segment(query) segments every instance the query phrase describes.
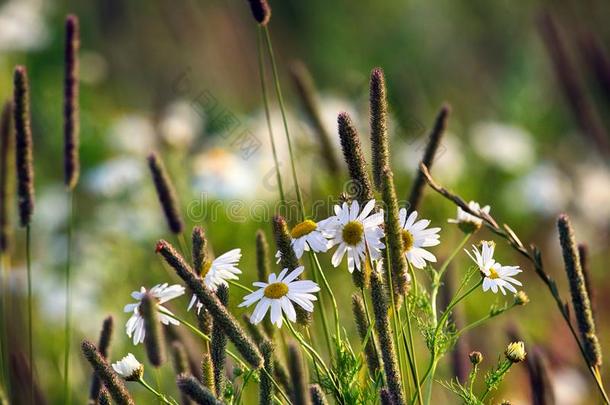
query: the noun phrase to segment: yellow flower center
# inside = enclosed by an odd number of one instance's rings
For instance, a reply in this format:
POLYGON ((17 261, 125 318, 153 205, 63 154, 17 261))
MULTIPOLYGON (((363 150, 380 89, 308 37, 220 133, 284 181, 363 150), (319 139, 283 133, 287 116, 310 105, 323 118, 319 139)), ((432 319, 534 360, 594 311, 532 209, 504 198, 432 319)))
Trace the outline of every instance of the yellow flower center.
POLYGON ((358 245, 362 241, 364 233, 364 228, 361 222, 355 221, 349 221, 344 227, 342 233, 342 237, 344 242, 349 245, 354 246, 358 245))
POLYGON ((290 233, 291 233, 291 237, 295 239, 306 235, 317 229, 317 225, 314 221, 310 220, 306 220, 294 226, 290 233))
POLYGON ((488 278, 492 279, 496 279, 500 278, 500 277, 496 270, 493 267, 489 269, 490 274, 489 274, 488 278))
POLYGON ((411 232, 405 229, 403 229, 401 234, 402 238, 403 247, 403 251, 406 252, 410 251, 414 244, 414 238, 411 232))
POLYGON ((288 287, 285 283, 281 282, 275 282, 277 283, 272 283, 267 286, 264 290, 264 296, 271 299, 278 299, 286 295, 289 291, 288 287))
POLYGON ((200 275, 203 279, 205 277, 210 270, 212 265, 212 262, 210 261, 205 261, 202 266, 201 270, 200 271, 200 275))

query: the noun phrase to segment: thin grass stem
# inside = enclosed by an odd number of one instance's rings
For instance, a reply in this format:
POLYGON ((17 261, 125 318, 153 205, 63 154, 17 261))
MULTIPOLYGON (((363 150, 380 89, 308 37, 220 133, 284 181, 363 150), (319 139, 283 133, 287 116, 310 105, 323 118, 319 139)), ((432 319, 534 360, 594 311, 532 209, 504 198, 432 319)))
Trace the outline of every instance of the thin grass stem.
POLYGON ((31 225, 28 223, 26 227, 26 256, 28 303, 28 340, 29 356, 30 386, 30 397, 31 403, 34 403, 34 374, 33 351, 33 307, 31 267, 31 225))
POLYGON ((74 211, 73 209, 74 201, 73 202, 74 195, 73 190, 71 187, 67 192, 68 223, 67 230, 67 249, 65 283, 65 292, 66 296, 65 309, 65 325, 64 356, 64 392, 64 403, 69 404, 71 400, 69 381, 69 368, 71 344, 71 306, 72 302, 71 279, 72 236, 74 211))

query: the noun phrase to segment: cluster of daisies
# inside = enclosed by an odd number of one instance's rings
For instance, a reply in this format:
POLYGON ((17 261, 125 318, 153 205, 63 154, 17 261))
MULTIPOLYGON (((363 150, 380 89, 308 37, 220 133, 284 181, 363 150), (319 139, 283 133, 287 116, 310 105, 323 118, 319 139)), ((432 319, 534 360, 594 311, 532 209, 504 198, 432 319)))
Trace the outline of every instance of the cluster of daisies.
MULTIPOLYGON (((330 262, 335 267, 340 266, 346 255, 348 272, 360 271, 367 256, 374 262, 381 263, 385 246, 382 241, 385 235, 383 229, 384 215, 382 210, 376 210, 375 200, 371 200, 361 208, 357 201, 334 206, 335 215, 317 223, 311 220, 306 220, 294 226, 290 232, 292 240, 291 245, 297 258, 301 258, 305 251, 326 252, 336 246, 330 262)), ((298 279, 305 269, 301 266, 291 271, 284 269, 277 275, 273 273, 269 275, 267 282, 261 281, 252 283, 257 289, 244 297, 240 307, 248 307, 257 303, 249 320, 254 324, 261 322, 269 311, 271 322, 280 328, 285 317, 292 322, 296 321, 295 304, 309 312, 313 312, 313 302, 317 300, 314 294, 321 289, 314 281, 298 279)), ((409 213, 404 208, 398 211, 403 243, 403 253, 410 266, 419 269, 425 268, 428 262, 436 262, 436 257, 427 249, 440 243, 439 227, 429 227, 431 221, 418 218, 417 210, 409 213)), ((473 246, 472 252, 467 252, 479 269, 484 279, 482 286, 484 291, 517 292, 513 285, 522 285, 513 276, 521 272, 518 266, 504 266, 493 259, 494 246, 492 242, 482 241, 479 248, 473 246)), ((198 271, 205 286, 214 292, 221 285, 226 285, 232 280, 237 280, 241 272, 238 267, 241 256, 241 249, 234 249, 206 263, 198 271)), ((161 284, 155 286, 148 291, 157 301, 160 322, 164 324, 180 324, 163 303, 185 294, 185 287, 178 285, 161 284)), ((140 291, 133 292, 132 296, 137 302, 126 305, 124 311, 132 314, 126 325, 127 335, 137 344, 144 341, 144 321, 139 312, 140 301, 147 291, 143 286, 140 291)), ((482 219, 458 208, 457 217, 448 221, 456 224, 468 234, 482 226, 482 219)), ((489 206, 481 207, 477 202, 470 202, 469 207, 473 212, 489 213, 489 206)), ((197 311, 201 311, 202 305, 193 294, 187 310, 195 306, 197 311)), ((278 251, 276 258, 281 258, 278 251)))

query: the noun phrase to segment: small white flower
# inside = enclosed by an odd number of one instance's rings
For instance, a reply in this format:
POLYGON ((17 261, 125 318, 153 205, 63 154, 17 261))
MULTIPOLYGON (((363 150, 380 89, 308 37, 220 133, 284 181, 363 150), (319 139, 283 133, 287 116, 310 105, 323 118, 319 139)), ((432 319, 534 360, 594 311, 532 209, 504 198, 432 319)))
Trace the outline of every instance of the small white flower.
POLYGON ((496 294, 499 288, 503 295, 506 295, 505 288, 514 293, 518 292, 511 283, 520 287, 523 283, 511 277, 523 271, 517 266, 503 266, 494 260, 493 257, 495 246, 494 242, 485 241, 481 241, 481 252, 473 244, 472 254, 466 251, 469 256, 477 265, 479 269, 484 276, 483 285, 483 291, 491 290, 496 294))
MULTIPOLYGON (((126 333, 131 339, 133 336, 133 343, 136 345, 143 342, 145 337, 144 320, 139 312, 139 307, 142 299, 147 292, 146 288, 141 287, 140 291, 133 291, 131 296, 139 302, 128 304, 124 307, 124 312, 129 313, 133 313, 126 325, 126 333)), ((180 296, 184 294, 185 289, 182 285, 177 285, 168 286, 168 282, 163 284, 157 284, 148 291, 157 301, 157 308, 171 314, 169 310, 161 305, 162 304, 180 296)), ((172 324, 179 325, 178 321, 166 314, 159 312, 158 314, 160 322, 166 325, 172 324)))
POLYGON ((339 245, 332 257, 332 264, 337 268, 347 252, 348 272, 353 273, 355 267, 359 272, 367 252, 367 246, 373 261, 381 258, 381 249, 386 246, 381 242, 384 232, 380 226, 383 222, 383 210, 370 215, 375 206, 375 200, 370 200, 361 211, 357 201, 353 201, 350 207, 345 201, 342 206, 335 205, 334 209, 336 215, 325 220, 325 235, 330 238, 329 247, 339 245))
POLYGON ((132 353, 128 353, 128 355, 124 357, 119 361, 112 364, 112 367, 116 373, 117 373, 123 378, 128 381, 137 381, 142 377, 144 369, 143 365, 138 361, 132 353))
POLYGON ((404 252, 406 258, 409 263, 416 268, 421 269, 426 266, 426 261, 433 262, 438 261, 432 253, 422 248, 435 246, 440 243, 438 233, 441 229, 438 227, 425 229, 431 223, 428 219, 422 219, 416 222, 417 216, 417 211, 413 211, 407 218, 407 210, 403 207, 399 212, 399 219, 402 230, 402 236, 404 252))
MULTIPOLYGON (((329 219, 317 223, 311 220, 306 220, 296 225, 291 229, 290 234, 292 238, 291 245, 297 258, 298 259, 302 257, 304 251, 325 252, 328 250, 329 246, 328 240, 326 239, 324 231, 328 223, 329 219)), ((278 250, 276 254, 278 261, 281 254, 278 250)))
MULTIPOLYGON (((476 216, 472 215, 468 213, 458 206, 457 209, 457 219, 449 219, 448 222, 458 224, 462 230, 473 232, 472 231, 476 230, 482 226, 483 220, 476 216)), ((481 208, 478 202, 470 201, 467 206, 474 212, 479 212, 489 214, 490 210, 489 204, 481 208)))
MULTIPOLYGON (((204 261, 202 268, 197 270, 200 276, 203 280, 205 286, 212 291, 216 291, 219 285, 226 285, 228 280, 238 280, 237 274, 243 273, 236 267, 241 257, 241 249, 234 249, 223 254, 212 261, 204 261)), ((186 310, 190 310, 196 302, 197 313, 199 313, 203 305, 198 301, 194 293, 186 310)))
POLYGON ((286 314, 287 318, 292 322, 296 322, 296 314, 293 302, 298 305, 306 311, 313 312, 314 307, 312 302, 318 299, 312 294, 321 290, 315 282, 308 280, 296 280, 299 275, 304 271, 304 267, 301 266, 289 273, 286 268, 276 277, 275 273, 270 274, 267 283, 263 282, 255 282, 252 284, 260 289, 245 296, 243 301, 238 307, 247 307, 258 301, 249 321, 254 324, 261 322, 271 307, 271 322, 281 329, 283 319, 282 313, 286 314))

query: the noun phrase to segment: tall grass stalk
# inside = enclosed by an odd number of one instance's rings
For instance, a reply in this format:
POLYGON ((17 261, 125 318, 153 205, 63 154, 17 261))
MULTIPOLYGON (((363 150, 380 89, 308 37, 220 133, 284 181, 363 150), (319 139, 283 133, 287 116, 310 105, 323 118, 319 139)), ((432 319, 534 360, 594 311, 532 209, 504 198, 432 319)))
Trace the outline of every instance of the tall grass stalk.
POLYGON ((26 257, 27 279, 28 310, 28 347, 30 379, 31 383, 30 390, 30 398, 33 404, 34 394, 34 378, 33 347, 33 307, 31 265, 31 227, 28 223, 26 227, 26 257))
MULTIPOLYGON (((404 299, 404 303, 403 303, 406 315, 408 338, 408 346, 405 340, 405 346, 407 349, 407 353, 409 356, 409 363, 417 397, 418 403, 421 405, 423 400, 422 396, 421 387, 419 383, 419 374, 417 366, 417 360, 416 356, 413 336, 411 316, 408 303, 410 293, 408 292, 404 299)), ((417 282, 413 268, 410 262, 407 262, 409 272, 411 276, 411 281, 416 298, 417 296, 417 282)), ((403 338, 404 340, 404 333, 403 338)))
POLYGON ((67 192, 68 223, 67 232, 67 251, 65 277, 65 292, 66 296, 65 307, 65 328, 64 332, 65 336, 64 341, 64 392, 64 403, 69 405, 70 401, 69 370, 69 364, 71 345, 71 307, 72 303, 71 280, 71 272, 72 240, 73 225, 74 211, 73 207, 74 203, 74 197, 73 190, 69 189, 67 192))

